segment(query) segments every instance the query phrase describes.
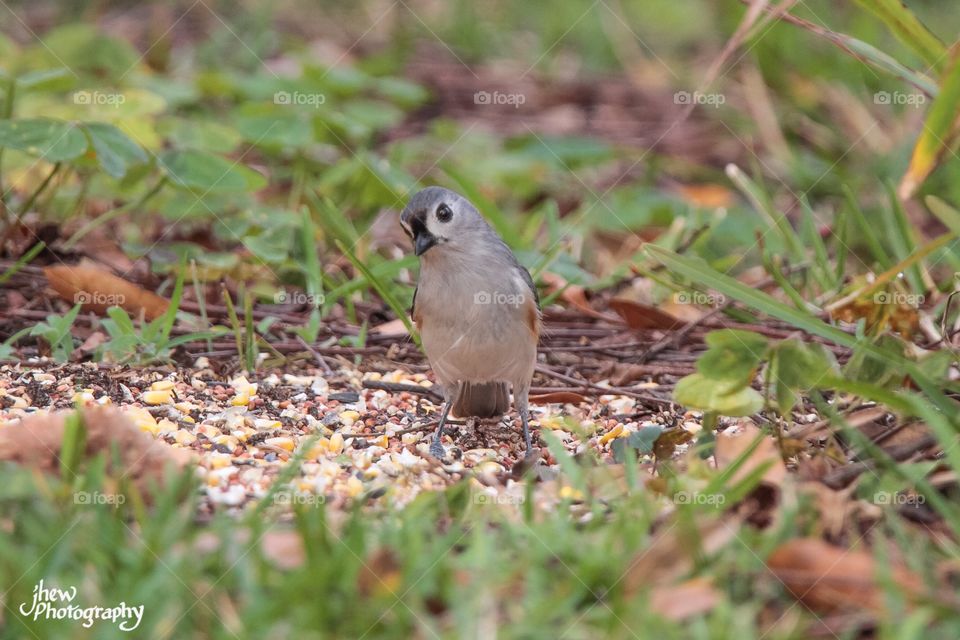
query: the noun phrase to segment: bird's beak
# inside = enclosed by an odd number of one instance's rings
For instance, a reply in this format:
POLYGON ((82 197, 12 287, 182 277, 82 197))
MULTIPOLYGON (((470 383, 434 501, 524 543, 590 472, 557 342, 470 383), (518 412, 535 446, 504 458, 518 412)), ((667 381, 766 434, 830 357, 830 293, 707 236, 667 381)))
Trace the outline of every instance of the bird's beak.
POLYGON ((420 256, 438 243, 438 239, 428 230, 424 221, 424 216, 423 212, 414 213, 406 209, 401 216, 401 223, 405 230, 413 241, 415 255, 420 256))
POLYGON ((425 229, 423 229, 414 235, 414 251, 416 256, 420 256, 432 247, 437 244, 437 239, 438 238, 425 229))

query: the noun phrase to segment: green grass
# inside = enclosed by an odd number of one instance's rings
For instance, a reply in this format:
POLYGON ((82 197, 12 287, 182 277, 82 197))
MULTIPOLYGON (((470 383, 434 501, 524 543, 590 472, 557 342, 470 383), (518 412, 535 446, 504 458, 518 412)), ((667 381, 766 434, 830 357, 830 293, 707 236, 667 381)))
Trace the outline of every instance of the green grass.
MULTIPOLYGON (((0 466, 0 515, 8 524, 0 535, 0 575, 4 575, 4 638, 129 638, 103 620, 87 631, 71 621, 25 620, 15 612, 40 580, 64 588, 78 586, 77 606, 106 606, 122 601, 146 606, 136 638, 269 638, 295 632, 298 637, 480 637, 494 623, 506 638, 605 637, 736 638, 761 636, 756 617, 765 605, 782 614, 792 603, 762 561, 780 542, 820 530, 821 518, 812 499, 788 487, 779 521, 766 531, 728 523, 736 531, 719 549, 699 554, 699 531, 757 484, 756 472, 735 487, 729 485, 731 474, 701 470, 700 490, 730 496, 726 504, 678 504, 674 517, 658 517, 667 498, 640 485, 628 491, 600 466, 568 460, 559 483, 574 481, 583 488, 583 502, 564 501, 547 510, 526 501, 545 488, 532 486, 511 505, 488 504, 466 484, 422 495, 402 510, 390 508, 390 494, 343 515, 321 506, 296 505, 292 521, 278 522, 259 509, 239 517, 217 514, 209 524, 196 522, 193 481, 184 477, 158 492, 149 507, 132 494, 121 504, 77 504, 77 492, 112 494, 100 463, 89 461, 72 481, 43 480, 8 466, 0 466), (710 613, 691 622, 670 622, 649 604, 651 590, 696 575, 709 578, 720 592, 720 602, 710 613), (303 553, 264 553, 279 530, 301 539, 303 553), (687 540, 678 552, 666 540, 687 540)), ((900 538, 907 562, 932 584, 936 567, 947 555, 921 532, 903 528, 896 518, 879 523, 872 533, 900 538)), ((918 615, 936 622, 927 637, 948 638, 960 633, 960 619, 932 605, 922 605, 914 617, 885 619, 885 638, 908 638, 918 615)), ((800 607, 765 638, 803 638, 815 616, 800 607)), ((670 491, 695 491, 689 477, 671 475, 670 491)))

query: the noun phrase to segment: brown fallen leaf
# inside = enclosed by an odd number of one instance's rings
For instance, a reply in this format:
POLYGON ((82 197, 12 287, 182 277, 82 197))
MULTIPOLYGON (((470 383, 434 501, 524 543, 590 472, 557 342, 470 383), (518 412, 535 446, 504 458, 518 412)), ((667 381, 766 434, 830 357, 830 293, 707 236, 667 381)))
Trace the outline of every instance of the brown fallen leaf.
POLYGON ((903 566, 878 567, 874 556, 865 551, 844 549, 830 544, 818 538, 801 538, 788 541, 777 548, 767 559, 767 566, 795 597, 807 606, 817 611, 830 612, 841 610, 866 610, 880 614, 885 608, 883 591, 879 582, 881 575, 888 573, 901 591, 910 599, 918 599, 924 591, 922 579, 903 566))
MULTIPOLYGON (((769 437, 764 437, 759 444, 731 478, 730 482, 735 483, 740 481, 763 465, 770 465, 763 474, 761 481, 778 488, 782 483, 787 473, 781 456, 773 440, 769 437)), ((744 452, 762 432, 749 420, 740 422, 738 432, 734 434, 721 433, 717 438, 715 453, 715 457, 718 468, 722 469, 728 466, 744 452)))
POLYGON ((652 586, 671 584, 692 571, 698 558, 716 553, 735 537, 740 527, 740 520, 729 516, 721 516, 699 522, 695 532, 691 532, 686 525, 674 520, 661 524, 658 530, 654 532, 652 542, 639 552, 637 558, 630 562, 624 577, 625 594, 630 597, 652 586))
POLYGON ((304 564, 306 560, 306 553, 302 537, 296 530, 282 529, 272 529, 264 534, 259 541, 265 557, 270 560, 281 569, 294 569, 304 564))
POLYGON ((133 314, 139 314, 141 310, 149 321, 164 314, 167 310, 169 302, 161 297, 96 266, 80 264, 73 266, 62 265, 45 267, 44 272, 52 288, 64 299, 72 304, 81 303, 84 309, 104 316, 108 307, 118 306, 133 314))
POLYGON ((623 298, 613 298, 609 303, 610 308, 617 312, 630 329, 639 330, 651 329, 670 330, 681 328, 685 323, 674 316, 650 305, 644 304, 623 298))
POLYGON ((722 185, 709 183, 702 184, 678 185, 675 189, 685 201, 699 207, 714 209, 719 208, 728 208, 735 204, 736 199, 733 191, 722 185))
POLYGON ((580 394, 570 391, 556 391, 529 396, 529 402, 540 405, 553 403, 568 404, 578 404, 587 402, 587 398, 580 394))
MULTIPOLYGON (((149 495, 152 483, 161 486, 171 473, 177 473, 193 460, 192 454, 182 449, 176 449, 160 442, 143 432, 118 410, 98 407, 89 407, 81 410, 86 434, 85 456, 90 458, 102 452, 107 458, 108 470, 134 482, 142 494, 149 495), (112 452, 115 447, 120 454, 120 469, 113 468, 112 452)), ((71 412, 63 411, 32 416, 18 423, 0 429, 0 461, 8 461, 35 468, 44 473, 58 473, 60 465, 59 457, 63 440, 65 419, 71 412)))
POLYGON ((396 594, 402 585, 401 566, 393 551, 385 547, 373 553, 368 559, 364 561, 357 577, 358 590, 363 596, 396 594))
POLYGON ((702 577, 696 577, 676 585, 664 586, 659 586, 653 589, 650 598, 650 609, 669 620, 678 621, 709 612, 718 604, 721 598, 720 592, 715 588, 710 580, 702 577))
POLYGON ((585 289, 578 285, 571 285, 562 277, 556 274, 549 272, 543 272, 540 277, 542 281, 546 284, 548 293, 552 294, 560 291, 559 299, 574 308, 591 317, 606 320, 613 320, 611 316, 595 310, 586 299, 585 289))
POLYGON ((408 335, 408 331, 403 321, 403 320, 396 318, 372 328, 371 332, 377 333, 383 335, 408 335))

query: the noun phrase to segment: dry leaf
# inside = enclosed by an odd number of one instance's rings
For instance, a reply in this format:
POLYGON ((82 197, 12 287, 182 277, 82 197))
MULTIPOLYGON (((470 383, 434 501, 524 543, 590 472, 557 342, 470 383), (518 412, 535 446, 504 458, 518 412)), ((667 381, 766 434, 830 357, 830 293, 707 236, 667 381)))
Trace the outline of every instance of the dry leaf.
MULTIPOLYGON (((763 465, 770 465, 762 476, 762 481, 776 487, 780 485, 786 476, 786 469, 779 451, 771 438, 765 436, 760 443, 745 462, 740 467, 731 479, 730 483, 737 483, 763 465)), ((739 425, 738 433, 732 434, 722 433, 717 437, 715 457, 718 468, 722 469, 728 466, 742 454, 762 432, 752 422, 743 420, 739 425)))
POLYGON ((296 531, 283 529, 284 530, 270 530, 261 538, 260 543, 265 557, 282 569, 293 569, 304 564, 306 557, 302 536, 296 531))
POLYGON ((720 592, 715 588, 709 579, 698 577, 673 586, 660 586, 653 589, 650 598, 650 609, 669 620, 678 621, 709 612, 718 604, 721 598, 720 592))
MULTIPOLYGON (((818 611, 831 612, 838 610, 868 610, 878 614, 884 610, 884 596, 878 579, 882 573, 872 555, 864 551, 843 549, 816 538, 802 538, 788 541, 776 549, 767 560, 767 566, 795 597, 809 607, 818 611)), ((901 566, 892 566, 881 571, 888 572, 901 591, 914 600, 923 592, 923 582, 920 577, 901 566)))
POLYGON ((63 298, 72 304, 82 303, 84 309, 104 316, 108 307, 115 306, 121 307, 131 314, 139 314, 142 309, 145 316, 149 321, 163 315, 167 310, 169 302, 163 298, 98 267, 88 265, 62 266, 45 267, 44 272, 52 288, 63 298))
POLYGON ((357 577, 358 590, 363 596, 396 594, 402 585, 401 565, 391 550, 387 548, 381 548, 370 556, 363 564, 357 577))
POLYGON ((587 402, 587 399, 581 394, 570 391, 557 391, 529 396, 529 402, 540 405, 553 403, 568 404, 578 404, 587 402))
POLYGON ((701 554, 707 556, 712 555, 734 538, 740 525, 739 520, 727 517, 718 518, 698 523, 696 539, 691 539, 689 532, 685 525, 678 524, 676 520, 662 525, 654 534, 652 542, 641 551, 636 559, 629 563, 624 577, 625 591, 628 597, 654 585, 669 584, 692 571, 695 561, 701 554))
POLYGON ((408 335, 408 331, 402 319, 396 318, 372 328, 370 332, 386 335, 392 335, 403 336, 408 335))
POLYGON ((733 192, 723 185, 708 183, 703 184, 679 185, 677 190, 682 198, 688 203, 698 207, 714 209, 719 208, 729 208, 735 204, 736 199, 733 192))
POLYGON ((559 299, 590 317, 607 320, 613 319, 608 315, 597 311, 588 303, 583 287, 576 285, 569 285, 567 281, 562 277, 556 274, 548 272, 541 273, 541 280, 546 284, 548 293, 551 294, 560 291, 559 299))
POLYGON ((609 306, 616 311, 630 328, 636 330, 651 329, 670 330, 677 329, 683 326, 684 322, 670 314, 660 310, 655 307, 622 298, 616 298, 609 301, 609 306))
MULTIPOLYGON (((109 469, 112 464, 112 448, 116 448, 120 455, 121 469, 111 468, 111 471, 133 481, 141 492, 148 495, 152 484, 162 485, 169 471, 178 472, 194 459, 186 450, 173 448, 159 442, 139 429, 122 413, 114 409, 90 407, 81 410, 86 434, 85 455, 90 458, 102 452, 106 455, 109 469)), ((0 461, 8 461, 32 467, 46 473, 58 473, 60 465, 59 456, 63 439, 65 420, 70 411, 35 415, 0 430, 0 461)))

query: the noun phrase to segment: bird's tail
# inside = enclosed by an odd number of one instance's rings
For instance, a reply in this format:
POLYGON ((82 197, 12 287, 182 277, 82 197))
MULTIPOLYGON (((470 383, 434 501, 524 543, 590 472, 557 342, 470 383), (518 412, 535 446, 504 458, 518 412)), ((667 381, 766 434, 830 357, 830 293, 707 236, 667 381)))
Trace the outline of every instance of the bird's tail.
POLYGON ((490 418, 502 416, 509 411, 510 403, 508 384, 504 382, 497 382, 475 383, 463 382, 456 402, 451 409, 456 416, 463 418, 467 417, 490 418))

